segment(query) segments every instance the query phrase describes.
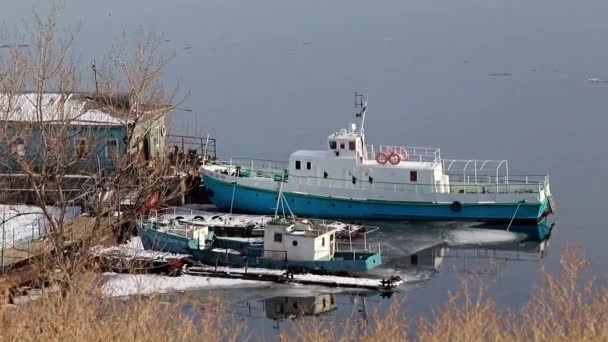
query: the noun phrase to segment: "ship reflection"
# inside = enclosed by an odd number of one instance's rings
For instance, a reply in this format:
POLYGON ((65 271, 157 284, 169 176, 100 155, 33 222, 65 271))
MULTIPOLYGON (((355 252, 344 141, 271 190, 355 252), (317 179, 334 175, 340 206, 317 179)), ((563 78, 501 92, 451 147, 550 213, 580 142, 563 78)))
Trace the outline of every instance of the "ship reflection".
POLYGON ((413 274, 423 281, 428 280, 441 271, 446 259, 453 259, 461 261, 478 260, 486 260, 494 266, 499 262, 536 261, 542 259, 547 255, 549 243, 554 226, 541 223, 537 225, 524 225, 512 226, 508 231, 504 227, 481 224, 468 225, 464 224, 424 227, 417 225, 396 227, 392 226, 383 227, 384 235, 380 240, 390 248, 383 249, 383 256, 385 263, 385 271, 398 271, 404 274, 413 274))
POLYGON ((316 316, 336 310, 336 299, 334 294, 328 293, 305 297, 291 297, 285 296, 269 298, 264 300, 264 308, 267 318, 274 320, 278 320, 295 319, 304 316, 316 316))

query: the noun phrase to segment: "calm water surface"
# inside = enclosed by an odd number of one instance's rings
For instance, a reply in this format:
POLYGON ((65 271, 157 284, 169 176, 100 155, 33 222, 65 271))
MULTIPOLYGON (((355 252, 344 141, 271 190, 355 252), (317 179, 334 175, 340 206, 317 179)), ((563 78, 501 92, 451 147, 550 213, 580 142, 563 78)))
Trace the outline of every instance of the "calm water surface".
MULTIPOLYGON (((546 255, 515 250, 500 251, 525 258, 482 256, 476 247, 467 251, 441 247, 442 231, 459 227, 438 227, 430 223, 382 227, 388 269, 429 278, 422 284, 405 290, 388 300, 374 295, 367 300, 367 310, 407 297, 407 308, 414 317, 426 313, 444 300, 448 290, 456 290, 463 275, 479 274, 493 284, 490 292, 501 305, 516 306, 526 301, 541 269, 556 272, 564 248, 582 244, 598 275, 608 272, 604 242, 607 236, 602 215, 608 167, 605 138, 608 85, 585 83, 588 78, 608 79, 608 46, 604 43, 608 32, 608 4, 605 0, 571 1, 554 0, 524 1, 471 0, 451 1, 396 0, 376 1, 350 0, 322 1, 236 0, 232 1, 68 0, 62 25, 81 25, 76 49, 84 71, 93 59, 105 57, 115 36, 140 30, 163 33, 166 52, 175 56, 166 76, 168 86, 177 85, 186 98, 181 107, 192 108, 194 113, 176 112, 172 118, 172 132, 193 135, 212 135, 218 138, 220 156, 284 159, 297 148, 324 148, 326 136, 352 120, 352 96, 355 90, 367 92, 370 101, 367 124, 368 142, 441 147, 445 158, 509 159, 512 172, 549 173, 560 212, 552 218, 557 224, 546 255), (441 266, 419 267, 407 266, 409 256, 419 248, 446 249, 441 266), (508 73, 512 76, 492 77, 489 73, 508 73), (412 241, 422 242, 416 249, 412 241)), ((266 305, 267 298, 291 296, 273 289, 240 295, 244 298, 234 309, 240 312, 250 311, 251 322, 264 322, 266 338, 276 331, 276 321, 269 317, 269 307, 280 307, 275 299, 266 305)), ((43 11, 50 7, 47 0, 1 1, 0 16, 10 29, 30 17, 31 9, 43 11)), ((353 310, 352 295, 334 294, 336 308, 323 316, 334 317, 353 310)), ((298 288, 299 297, 311 295, 298 288)), ((83 75, 83 84, 92 84, 83 75)))

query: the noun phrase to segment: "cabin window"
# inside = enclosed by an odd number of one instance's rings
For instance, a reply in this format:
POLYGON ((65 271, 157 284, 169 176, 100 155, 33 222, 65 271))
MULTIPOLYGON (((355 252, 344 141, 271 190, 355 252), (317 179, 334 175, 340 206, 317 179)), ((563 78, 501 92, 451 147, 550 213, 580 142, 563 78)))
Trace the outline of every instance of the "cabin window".
POLYGON ((417 182, 417 171, 410 171, 410 182, 417 182))
POLYGON ((356 142, 354 141, 349 141, 349 150, 354 151, 356 148, 356 142))
POLYGON ((280 233, 275 233, 274 236, 274 241, 277 242, 282 242, 282 234, 280 233))
POLYGON ((322 247, 326 246, 325 245, 325 238, 323 237, 321 241, 322 243, 322 247))
POLYGON ((343 149, 341 150, 345 149, 345 144, 346 143, 342 142, 340 144, 340 149, 343 149))
POLYGON ((306 164, 306 166, 307 170, 311 170, 311 163, 309 160, 306 164))
POLYGON ((329 145, 330 149, 335 150, 337 147, 336 141, 332 141, 334 140, 330 141, 329 140, 329 145))
POLYGON ((292 243, 292 244, 294 247, 298 245, 298 241, 296 240, 295 239, 292 243))
POLYGON ((88 142, 86 138, 77 138, 75 142, 76 157, 79 159, 83 159, 87 158, 89 153, 88 148, 88 142))
POLYGON ((328 173, 326 172, 324 172, 324 178, 327 179, 328 177, 328 173))
POLYGON ((295 160, 295 169, 300 170, 301 168, 301 161, 297 160, 296 162, 295 160))
POLYGON ((331 234, 330 237, 330 241, 333 241, 334 239, 334 234, 331 234))
POLYGON ((106 154, 106 158, 111 159, 116 159, 118 156, 118 141, 115 139, 107 139, 106 142, 106 148, 105 152, 106 154))

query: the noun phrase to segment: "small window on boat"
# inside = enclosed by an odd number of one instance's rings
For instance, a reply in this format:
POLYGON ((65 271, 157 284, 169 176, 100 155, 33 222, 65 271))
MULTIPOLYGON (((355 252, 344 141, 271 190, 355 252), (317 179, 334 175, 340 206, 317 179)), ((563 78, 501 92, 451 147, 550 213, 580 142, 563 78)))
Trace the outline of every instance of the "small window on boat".
POLYGON ((417 171, 410 171, 410 181, 413 182, 417 182, 417 171))
POLYGON ((336 141, 329 141, 329 145, 330 149, 335 150, 337 147, 336 141))
POLYGON ((334 239, 334 234, 331 234, 330 237, 330 241, 333 241, 334 239))
POLYGON ((324 172, 324 178, 327 179, 328 177, 328 173, 326 172, 324 172))
POLYGON ((297 160, 296 162, 295 160, 295 169, 299 170, 300 168, 301 170, 301 161, 297 160))
POLYGON ((356 149, 356 142, 354 141, 349 141, 349 151, 350 149, 352 151, 356 149))
POLYGON ((295 239, 292 243, 292 244, 294 247, 298 245, 298 241, 296 240, 295 239))
POLYGON ((340 149, 345 149, 345 144, 346 143, 342 142, 340 144, 340 149))
POLYGON ((311 163, 309 160, 306 164, 306 166, 307 170, 311 170, 311 163))
POLYGON ((282 234, 280 233, 275 233, 274 236, 274 241, 277 242, 282 242, 282 234))
POLYGON ((326 246, 325 245, 325 238, 323 237, 321 241, 322 241, 322 247, 326 246))

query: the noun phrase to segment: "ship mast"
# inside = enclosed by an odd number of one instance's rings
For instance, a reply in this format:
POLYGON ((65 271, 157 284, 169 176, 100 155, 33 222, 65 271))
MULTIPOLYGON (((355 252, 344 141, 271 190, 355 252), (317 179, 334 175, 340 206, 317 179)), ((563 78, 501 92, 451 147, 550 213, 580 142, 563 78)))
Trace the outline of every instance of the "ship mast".
POLYGON ((354 104, 357 109, 356 116, 355 114, 356 120, 356 124, 358 129, 361 136, 362 142, 365 147, 364 127, 367 105, 367 98, 362 94, 355 92, 355 100, 354 104))

